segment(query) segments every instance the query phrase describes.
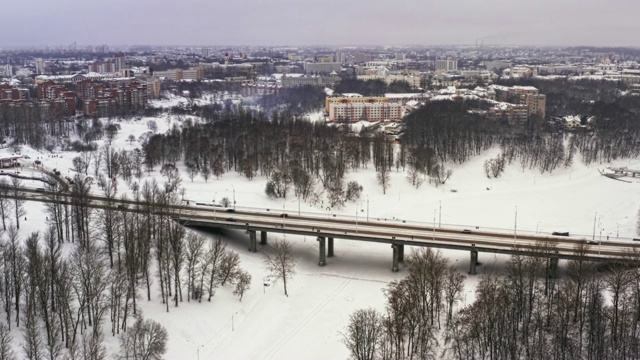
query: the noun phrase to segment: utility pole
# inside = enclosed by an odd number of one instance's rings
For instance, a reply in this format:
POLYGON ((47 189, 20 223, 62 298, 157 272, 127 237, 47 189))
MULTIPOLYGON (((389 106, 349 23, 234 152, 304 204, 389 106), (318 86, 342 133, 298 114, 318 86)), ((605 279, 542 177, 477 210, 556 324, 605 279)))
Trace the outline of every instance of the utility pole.
POLYGON ((593 231, 592 240, 595 241, 595 235, 596 223, 597 215, 597 211, 596 211, 594 216, 594 220, 593 231))
POLYGON ((439 200, 439 212, 438 227, 441 227, 441 200, 439 200))

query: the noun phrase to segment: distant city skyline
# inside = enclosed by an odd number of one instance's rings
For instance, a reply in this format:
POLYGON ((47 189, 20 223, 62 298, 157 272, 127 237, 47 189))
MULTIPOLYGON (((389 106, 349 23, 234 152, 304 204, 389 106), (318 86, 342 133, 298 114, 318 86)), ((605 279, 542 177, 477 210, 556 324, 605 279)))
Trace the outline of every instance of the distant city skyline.
POLYGON ((3 28, 11 30, 0 33, 0 46, 11 47, 67 45, 77 41, 78 46, 105 44, 112 45, 238 45, 256 46, 367 45, 469 45, 483 42, 488 45, 593 46, 618 46, 639 47, 640 41, 636 35, 640 29, 636 18, 640 10, 640 2, 621 0, 575 0, 519 2, 508 0, 465 0, 443 1, 398 0, 391 2, 351 1, 327 0, 320 2, 309 0, 236 0, 225 2, 202 0, 167 1, 163 0, 111 0, 108 6, 99 6, 88 0, 65 0, 53 3, 49 0, 32 0, 3 3, 3 28))

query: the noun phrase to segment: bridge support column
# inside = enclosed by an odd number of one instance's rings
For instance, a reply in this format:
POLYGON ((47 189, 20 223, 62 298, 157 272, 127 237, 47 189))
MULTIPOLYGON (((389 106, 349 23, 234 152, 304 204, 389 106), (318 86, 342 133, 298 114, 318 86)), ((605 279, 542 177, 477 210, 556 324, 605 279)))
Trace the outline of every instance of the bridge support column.
POLYGON ((399 263, 403 263, 404 261, 404 244, 398 244, 398 259, 399 263))
POLYGON ((253 252, 257 252, 257 246, 256 231, 252 230, 248 230, 250 237, 250 242, 249 251, 253 252))
POLYGON ((476 274, 476 268, 478 257, 478 253, 476 249, 475 251, 475 244, 472 244, 472 249, 470 253, 470 269, 469 274, 474 275, 476 274))
POLYGON ((265 231, 261 231, 260 234, 260 245, 267 245, 267 232, 265 231))
POLYGON ((551 256, 550 261, 550 267, 549 276, 552 278, 558 278, 558 266, 559 264, 558 251, 555 251, 555 254, 551 256))
POLYGON ((319 266, 325 266, 326 264, 325 251, 325 238, 323 237, 318 237, 317 240, 319 243, 319 266))
POLYGON ((333 257, 334 255, 334 238, 329 237, 328 240, 327 256, 329 257, 333 257))
POLYGON ((392 244, 393 254, 393 259, 392 272, 398 272, 399 270, 399 248, 398 250, 399 245, 397 244, 392 244))

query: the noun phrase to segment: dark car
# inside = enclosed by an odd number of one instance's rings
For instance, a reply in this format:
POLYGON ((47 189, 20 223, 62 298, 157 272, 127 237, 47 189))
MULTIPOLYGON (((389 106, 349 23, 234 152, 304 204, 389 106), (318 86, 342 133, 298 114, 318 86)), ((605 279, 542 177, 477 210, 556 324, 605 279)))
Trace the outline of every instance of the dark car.
POLYGON ((599 243, 598 241, 592 240, 586 240, 586 243, 592 245, 598 245, 599 243))
POLYGON ((468 229, 464 229, 463 231, 462 229, 462 233, 468 234, 472 233, 472 231, 468 229))
POLYGON ((228 209, 224 210, 228 213, 235 213, 235 209, 230 208, 228 209))
POLYGON ((41 165, 42 164, 40 160, 35 160, 34 164, 35 163, 37 165, 41 165))
POLYGON ((36 188, 35 191, 38 192, 44 192, 44 188, 36 188))
POLYGON ((232 222, 236 222, 238 221, 234 218, 226 218, 225 221, 232 222))
POLYGON ((559 236, 568 236, 571 234, 568 232, 552 232, 552 235, 559 236))
POLYGON ((284 213, 279 215, 281 216, 279 217, 284 218, 288 218, 288 214, 286 213, 284 213))

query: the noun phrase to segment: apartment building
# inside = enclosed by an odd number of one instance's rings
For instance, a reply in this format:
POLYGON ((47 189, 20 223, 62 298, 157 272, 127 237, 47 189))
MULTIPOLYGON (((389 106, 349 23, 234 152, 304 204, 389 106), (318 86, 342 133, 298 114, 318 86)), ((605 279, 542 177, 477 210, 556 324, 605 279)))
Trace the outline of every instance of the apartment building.
POLYGON ((306 74, 329 74, 332 72, 340 72, 342 67, 340 62, 323 62, 321 63, 304 63, 304 70, 306 74))
POLYGON ((526 123, 529 117, 529 111, 526 105, 503 103, 501 103, 489 109, 487 113, 488 117, 494 120, 507 120, 511 124, 519 124, 526 123))
POLYGON ((0 100, 29 100, 29 89, 21 89, 15 88, 8 84, 0 84, 0 100))
POLYGON ((328 113, 330 109, 330 105, 334 103, 341 103, 345 104, 358 103, 387 103, 391 101, 383 97, 364 97, 359 94, 342 94, 342 96, 327 97, 325 101, 325 111, 328 113))
POLYGON ((358 75, 357 78, 359 80, 382 80, 388 85, 395 81, 403 81, 408 83, 413 88, 419 88, 421 84, 421 77, 412 75, 377 75, 358 75))
POLYGON ((107 88, 102 84, 83 83, 82 86, 84 101, 83 111, 86 116, 108 116, 114 111, 126 111, 145 108, 148 100, 148 90, 146 84, 142 84, 136 81, 128 83, 117 83, 111 84, 111 87, 107 88), (86 90, 91 88, 93 90, 86 90))
POLYGON ((61 85, 57 85, 54 81, 48 81, 37 85, 37 91, 38 101, 50 103, 51 106, 57 113, 68 116, 75 115, 76 107, 76 94, 65 87, 61 85))
POLYGON ((355 122, 363 120, 372 122, 388 120, 393 121, 402 120, 404 106, 399 102, 392 102, 390 98, 380 97, 363 97, 357 94, 351 94, 350 96, 334 97, 327 97, 325 109, 329 116, 329 120, 335 122, 355 122))
POLYGON ((347 122, 368 121, 372 122, 383 121, 398 121, 402 119, 404 106, 399 103, 375 102, 370 103, 364 102, 356 102, 354 103, 331 103, 329 109, 329 120, 335 122, 347 122))
POLYGON ((453 59, 443 59, 439 60, 435 60, 435 70, 438 72, 445 72, 450 71, 457 70, 457 60, 453 59))
POLYGON ((185 80, 192 80, 199 81, 204 78, 204 69, 199 66, 185 70, 181 69, 175 69, 164 71, 158 71, 154 72, 154 76, 158 77, 162 77, 168 80, 176 81, 185 80))
POLYGON ((490 89, 495 91, 496 95, 496 100, 526 106, 528 112, 528 116, 538 115, 544 118, 546 115, 546 95, 540 94, 538 89, 532 86, 514 86, 510 87, 495 85, 491 85, 490 89))
POLYGON ((282 87, 294 87, 307 85, 316 86, 327 86, 332 87, 336 83, 340 81, 340 78, 336 73, 325 76, 286 76, 286 75, 282 77, 282 87))

